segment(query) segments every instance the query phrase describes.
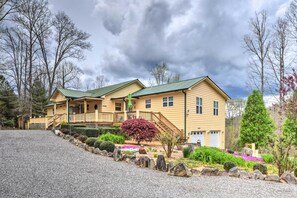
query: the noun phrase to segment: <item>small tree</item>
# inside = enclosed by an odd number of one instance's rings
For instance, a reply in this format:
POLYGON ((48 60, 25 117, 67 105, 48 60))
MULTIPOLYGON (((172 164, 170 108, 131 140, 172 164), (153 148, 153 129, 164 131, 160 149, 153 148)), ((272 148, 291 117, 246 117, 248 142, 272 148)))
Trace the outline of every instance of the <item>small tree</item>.
POLYGON ((163 148, 165 152, 167 157, 170 158, 172 154, 174 147, 175 146, 176 146, 179 139, 179 137, 176 137, 174 134, 170 133, 159 133, 157 136, 157 138, 160 142, 161 143, 163 148))
POLYGON ((40 80, 37 77, 34 81, 32 92, 32 97, 33 102, 32 107, 32 116, 42 116, 46 115, 46 110, 47 100, 46 91, 40 80))
POLYGON ((240 142, 242 146, 246 143, 255 143, 257 147, 258 146, 263 146, 266 144, 268 135, 272 134, 274 127, 274 126, 273 122, 268 113, 265 107, 262 95, 261 95, 259 90, 254 90, 253 92, 248 98, 245 110, 241 121, 240 128, 240 142))
POLYGON ((151 141, 157 134, 157 130, 154 124, 143 119, 128 119, 130 120, 126 120, 121 126, 122 131, 130 137, 134 139, 140 144, 141 141, 151 141))

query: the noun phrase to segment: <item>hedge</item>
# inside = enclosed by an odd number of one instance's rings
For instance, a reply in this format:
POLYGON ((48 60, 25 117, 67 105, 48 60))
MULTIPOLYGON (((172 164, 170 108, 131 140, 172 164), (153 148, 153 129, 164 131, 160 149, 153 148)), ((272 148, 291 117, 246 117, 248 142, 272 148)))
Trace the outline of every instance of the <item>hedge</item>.
POLYGON ((73 129, 73 133, 77 133, 83 135, 85 135, 89 137, 97 137, 101 134, 100 133, 99 129, 95 128, 79 127, 74 127, 73 129))
POLYGON ((121 129, 118 127, 101 127, 97 129, 101 130, 100 131, 100 134, 106 134, 108 133, 118 135, 122 135, 121 129))
POLYGON ((77 127, 83 128, 81 127, 86 127, 86 125, 80 124, 61 124, 61 129, 70 129, 71 126, 71 130, 72 132, 74 128, 77 127))

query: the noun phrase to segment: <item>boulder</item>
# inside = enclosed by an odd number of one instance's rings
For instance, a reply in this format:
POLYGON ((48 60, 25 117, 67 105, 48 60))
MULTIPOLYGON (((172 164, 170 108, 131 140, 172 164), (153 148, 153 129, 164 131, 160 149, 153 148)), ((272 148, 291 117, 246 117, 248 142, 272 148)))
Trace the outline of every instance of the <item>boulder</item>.
POLYGON ((168 174, 173 176, 186 177, 190 177, 192 176, 192 172, 188 169, 184 163, 180 163, 170 169, 168 174))
POLYGON ((143 148, 139 148, 139 154, 147 154, 146 150, 143 148))
POLYGON ((165 158, 163 155, 158 155, 156 164, 156 168, 157 170, 167 172, 167 168, 165 158))
POLYGON ((296 179, 290 172, 287 171, 281 175, 280 179, 284 180, 285 181, 290 184, 297 184, 297 180, 296 179))
POLYGON ((100 149, 99 148, 95 148, 94 151, 95 154, 100 154, 100 149))
POLYGON ((236 167, 231 168, 229 171, 229 176, 232 177, 239 177, 239 174, 238 167, 234 166, 236 167))
POLYGON ((153 170, 157 167, 156 166, 154 159, 150 159, 149 162, 149 164, 148 168, 153 170))
POLYGON ((277 175, 268 175, 265 177, 265 181, 269 181, 280 182, 280 177, 277 175))
POLYGON ((89 150, 89 146, 88 145, 84 145, 84 148, 87 152, 89 150))
POLYGON ((228 172, 224 171, 219 171, 218 176, 229 176, 228 172))
POLYGON ((70 135, 66 135, 65 134, 64 139, 69 141, 69 140, 71 136, 70 135))
POLYGON ((242 151, 242 155, 251 156, 253 155, 253 150, 247 147, 244 147, 242 151))
POLYGON ((88 149, 89 152, 94 153, 94 147, 89 146, 88 149))
POLYGON ((169 162, 167 165, 167 171, 174 167, 174 166, 173 162, 169 162))
POLYGON ((239 178, 244 179, 249 179, 249 174, 245 171, 240 171, 239 174, 239 178))
POLYGON ((252 179, 259 180, 264 180, 264 176, 263 175, 259 170, 255 170, 252 174, 251 177, 252 179))
POLYGON ((201 173, 202 172, 196 169, 191 169, 192 174, 196 176, 200 176, 201 173))
POLYGON ((74 143, 74 137, 70 136, 69 137, 69 141, 70 143, 74 143))
POLYGON ((113 157, 115 162, 116 161, 121 161, 122 160, 122 156, 121 151, 120 149, 116 147, 114 150, 113 157))
POLYGON ((140 156, 138 160, 138 166, 142 168, 148 168, 149 166, 150 159, 146 156, 140 156))
POLYGON ((215 168, 204 168, 203 170, 202 168, 201 175, 204 176, 218 176, 219 174, 219 169, 215 168))
POLYGON ((61 130, 54 130, 54 133, 58 136, 59 136, 61 132, 59 131, 61 130))
POLYGON ((103 156, 108 156, 108 152, 105 150, 103 150, 99 153, 103 156))
POLYGON ((78 143, 77 147, 78 146, 80 148, 84 148, 84 144, 82 143, 78 143))

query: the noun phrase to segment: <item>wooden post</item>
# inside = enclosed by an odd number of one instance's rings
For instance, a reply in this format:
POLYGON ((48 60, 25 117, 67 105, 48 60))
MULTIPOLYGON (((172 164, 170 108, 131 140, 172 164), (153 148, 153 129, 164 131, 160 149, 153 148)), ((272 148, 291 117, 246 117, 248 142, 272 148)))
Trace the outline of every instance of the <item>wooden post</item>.
POLYGON ((123 101, 124 117, 124 121, 128 120, 127 119, 126 105, 125 101, 123 101))
POLYGON ((56 103, 54 103, 54 115, 56 115, 56 103))
POLYGON ((74 111, 73 116, 73 121, 75 124, 76 120, 76 115, 74 111))
POLYGON ((136 111, 136 118, 138 119, 140 114, 138 108, 136 111))
POLYGON ((98 122, 99 120, 99 116, 97 108, 95 111, 95 122, 98 122))
POLYGON ((87 102, 85 98, 84 101, 84 122, 86 122, 86 118, 87 108, 87 102))
POLYGON ((45 117, 45 129, 49 128, 48 127, 48 117, 45 117))

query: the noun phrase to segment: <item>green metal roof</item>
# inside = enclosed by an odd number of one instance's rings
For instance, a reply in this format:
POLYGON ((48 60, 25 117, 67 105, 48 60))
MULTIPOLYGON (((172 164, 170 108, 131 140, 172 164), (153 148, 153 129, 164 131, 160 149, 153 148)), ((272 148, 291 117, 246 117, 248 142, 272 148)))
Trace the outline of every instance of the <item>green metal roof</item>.
POLYGON ((104 87, 97 89, 85 91, 86 92, 82 91, 75 90, 58 88, 57 90, 59 90, 65 97, 72 98, 76 98, 89 97, 98 98, 113 92, 118 90, 126 86, 135 82, 137 82, 142 86, 144 87, 140 81, 136 79, 136 80, 127 81, 125 82, 112 85, 104 87))
POLYGON ((198 83, 202 81, 208 77, 204 76, 206 77, 202 77, 186 80, 173 83, 165 84, 149 87, 143 89, 133 93, 132 96, 133 97, 138 97, 148 95, 163 93, 168 92, 183 90, 190 88, 198 83))

